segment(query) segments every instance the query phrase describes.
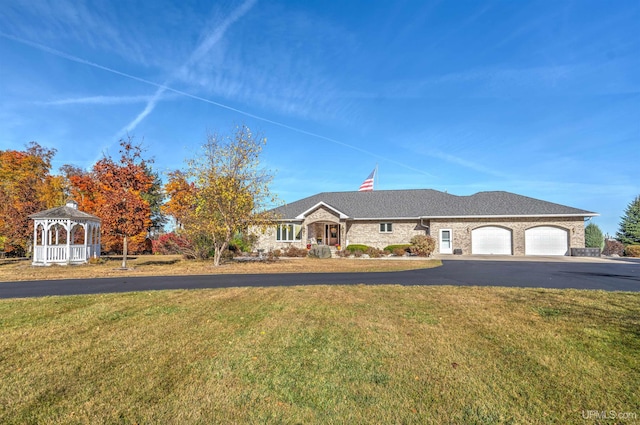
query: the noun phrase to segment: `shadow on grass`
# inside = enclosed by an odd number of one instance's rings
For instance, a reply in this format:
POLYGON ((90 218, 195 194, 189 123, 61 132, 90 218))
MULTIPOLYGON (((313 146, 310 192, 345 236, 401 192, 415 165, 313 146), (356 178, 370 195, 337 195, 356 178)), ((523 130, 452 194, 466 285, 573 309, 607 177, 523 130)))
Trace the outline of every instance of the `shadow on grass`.
POLYGON ((27 258, 21 257, 17 258, 13 258, 9 257, 11 258, 4 258, 0 259, 0 266, 7 265, 14 265, 23 262, 27 265, 31 263, 31 260, 27 258))
POLYGON ((172 265, 177 263, 181 261, 180 259, 172 259, 170 260, 150 260, 146 261, 138 262, 134 265, 138 266, 157 265, 161 266, 164 265, 172 265))

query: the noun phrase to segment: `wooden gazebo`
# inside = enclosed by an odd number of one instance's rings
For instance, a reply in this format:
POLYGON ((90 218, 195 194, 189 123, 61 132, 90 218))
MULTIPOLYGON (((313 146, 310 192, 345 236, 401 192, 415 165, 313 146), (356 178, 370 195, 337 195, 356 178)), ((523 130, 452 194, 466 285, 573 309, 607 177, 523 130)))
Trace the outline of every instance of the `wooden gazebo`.
POLYGON ((78 204, 72 200, 68 200, 66 205, 36 213, 29 216, 34 222, 33 265, 70 264, 86 263, 91 257, 100 257, 100 236, 101 220, 95 216, 78 210, 78 204))

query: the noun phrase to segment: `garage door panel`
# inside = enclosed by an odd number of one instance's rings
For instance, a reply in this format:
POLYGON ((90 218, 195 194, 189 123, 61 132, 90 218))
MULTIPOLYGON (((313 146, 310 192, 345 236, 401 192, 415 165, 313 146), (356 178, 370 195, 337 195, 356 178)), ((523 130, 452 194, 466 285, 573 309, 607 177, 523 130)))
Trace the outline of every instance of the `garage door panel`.
POLYGON ((569 247, 568 230, 550 226, 540 226, 525 230, 525 255, 567 255, 569 247))
POLYGON ((495 226, 487 226, 472 230, 472 254, 483 254, 506 255, 512 255, 512 232, 508 229, 495 226))

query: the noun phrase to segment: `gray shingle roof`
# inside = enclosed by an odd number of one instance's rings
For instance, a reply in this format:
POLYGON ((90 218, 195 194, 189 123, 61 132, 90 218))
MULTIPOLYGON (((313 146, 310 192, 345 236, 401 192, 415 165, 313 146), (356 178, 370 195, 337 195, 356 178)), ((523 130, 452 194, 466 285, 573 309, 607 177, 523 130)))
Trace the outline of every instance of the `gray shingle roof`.
POLYGON ((100 219, 95 216, 68 206, 61 206, 36 213, 29 215, 29 218, 34 219, 74 219, 79 220, 100 221, 100 219))
POLYGON ((502 191, 481 192, 468 196, 459 196, 430 189, 416 189, 412 190, 390 190, 366 192, 323 192, 274 209, 281 219, 292 220, 322 202, 343 213, 351 219, 390 219, 427 217, 482 217, 501 216, 505 217, 518 216, 594 216, 599 214, 588 211, 532 198, 502 191))

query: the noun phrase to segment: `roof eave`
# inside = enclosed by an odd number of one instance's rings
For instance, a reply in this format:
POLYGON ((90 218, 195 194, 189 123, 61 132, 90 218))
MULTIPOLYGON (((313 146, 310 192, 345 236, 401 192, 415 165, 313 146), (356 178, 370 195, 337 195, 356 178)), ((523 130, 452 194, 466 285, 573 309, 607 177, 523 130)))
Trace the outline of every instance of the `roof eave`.
POLYGON ((421 219, 440 219, 463 218, 528 218, 551 217, 595 217, 601 215, 597 213, 593 213, 587 212, 586 213, 564 214, 523 214, 501 215, 463 215, 429 216, 424 216, 418 217, 421 219))

